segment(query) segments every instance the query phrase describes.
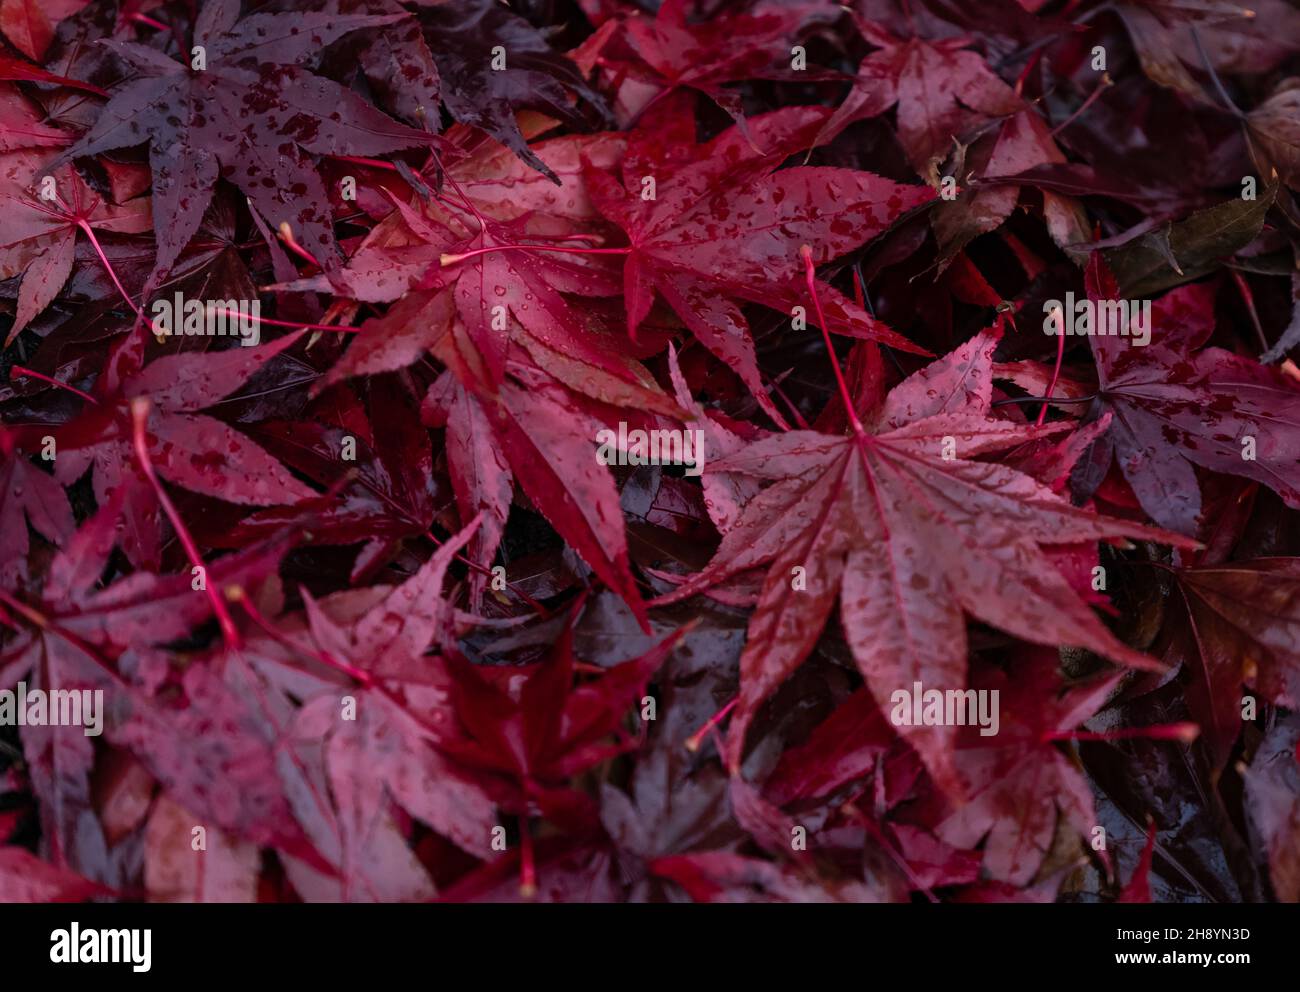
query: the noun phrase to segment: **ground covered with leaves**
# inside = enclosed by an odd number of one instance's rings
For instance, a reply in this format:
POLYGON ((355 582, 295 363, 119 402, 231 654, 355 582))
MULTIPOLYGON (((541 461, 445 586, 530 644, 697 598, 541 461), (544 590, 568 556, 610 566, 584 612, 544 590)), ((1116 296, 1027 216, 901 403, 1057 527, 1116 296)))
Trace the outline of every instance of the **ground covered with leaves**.
POLYGON ((1300 901, 1300 219, 1300 12, 1280 0, 907 0, 557 0, 0 0, 0 900, 409 901, 1300 901))

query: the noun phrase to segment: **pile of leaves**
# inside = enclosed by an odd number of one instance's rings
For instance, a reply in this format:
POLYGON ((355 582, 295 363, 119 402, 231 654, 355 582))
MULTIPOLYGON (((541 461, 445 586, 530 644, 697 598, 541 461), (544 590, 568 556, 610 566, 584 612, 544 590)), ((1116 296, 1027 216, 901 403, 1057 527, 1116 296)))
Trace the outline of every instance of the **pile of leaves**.
POLYGON ((1107 901, 1300 901, 1300 206, 1300 13, 1284 0, 865 0, 165 0, 0 0, 0 691, 103 693, 102 734, 38 721, 0 725, 0 900, 1107 901), (899 720, 893 700, 915 686, 999 699, 997 729, 899 720), (1148 304, 1148 336, 1064 334, 1064 300, 1148 304), (160 333, 157 304, 202 300, 207 321, 258 305, 256 335, 160 333), (694 458, 637 459, 635 432, 699 440, 694 458))

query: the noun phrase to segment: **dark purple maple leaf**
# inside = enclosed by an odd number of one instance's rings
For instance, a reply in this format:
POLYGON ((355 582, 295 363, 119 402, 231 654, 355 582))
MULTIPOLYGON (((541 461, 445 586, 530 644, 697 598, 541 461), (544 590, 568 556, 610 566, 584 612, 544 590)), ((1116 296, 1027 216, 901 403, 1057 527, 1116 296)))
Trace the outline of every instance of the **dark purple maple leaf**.
POLYGON ((569 59, 553 51, 544 37, 524 19, 492 0, 418 0, 420 25, 442 78, 442 98, 451 115, 461 122, 481 128, 517 154, 523 160, 558 184, 558 176, 527 146, 515 118, 517 109, 532 108, 569 123, 581 123, 583 118, 569 96, 574 92, 599 113, 604 113, 604 102, 569 59))
MULTIPOLYGON (((1290 506, 1300 506, 1300 388, 1255 361, 1219 349, 1201 347, 1214 331, 1214 290, 1209 284, 1195 284, 1170 291, 1151 305, 1150 345, 1134 347, 1134 338, 1124 335, 1092 335, 1089 339, 1098 370, 1100 407, 1113 413, 1111 428, 1099 443, 1115 453, 1115 460, 1149 516, 1163 527, 1194 535, 1201 519, 1201 489, 1193 466, 1253 479, 1275 490, 1290 506)), ((1122 298, 1100 253, 1094 253, 1087 271, 1089 300, 1110 304, 1122 298)))
POLYGON ((167 271, 198 228, 219 178, 227 178, 241 189, 274 228, 287 223, 296 237, 328 267, 336 264, 337 254, 326 192, 309 156, 331 154, 369 155, 431 144, 431 136, 392 120, 337 83, 302 68, 316 59, 327 44, 352 30, 392 23, 399 15, 256 14, 240 19, 239 0, 214 0, 203 5, 194 25, 194 44, 203 50, 204 68, 184 64, 142 44, 115 40, 102 42, 138 75, 120 84, 94 126, 60 157, 60 161, 148 143, 154 182, 154 223, 158 244, 157 272, 167 271))

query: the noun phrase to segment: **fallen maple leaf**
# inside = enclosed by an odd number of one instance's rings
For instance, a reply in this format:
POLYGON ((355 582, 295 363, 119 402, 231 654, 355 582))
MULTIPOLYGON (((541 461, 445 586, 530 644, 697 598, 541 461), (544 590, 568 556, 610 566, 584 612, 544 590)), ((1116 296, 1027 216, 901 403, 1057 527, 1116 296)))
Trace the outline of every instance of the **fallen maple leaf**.
MULTIPOLYGON (((932 199, 932 190, 899 185, 872 174, 840 169, 801 167, 775 171, 784 159, 807 142, 822 114, 814 109, 780 111, 749 122, 750 142, 736 127, 685 156, 678 146, 668 159, 657 135, 685 110, 679 101, 648 118, 630 140, 623 166, 622 186, 602 173, 589 172, 588 183, 598 208, 626 230, 630 243, 623 269, 629 333, 633 340, 658 291, 706 347, 735 370, 767 412, 781 425, 785 424, 761 381, 748 328, 736 299, 752 301, 789 314, 801 302, 799 247, 805 240, 816 244, 820 263, 846 253, 887 228, 906 211, 932 199)), ((821 289, 830 302, 831 331, 881 341, 909 352, 920 349, 826 286, 821 289)))
POLYGON ((898 136, 914 169, 926 180, 937 181, 936 166, 951 152, 953 144, 994 119, 1015 114, 1022 108, 1022 100, 973 52, 966 50, 969 42, 962 37, 934 41, 898 37, 880 25, 855 15, 855 21, 864 38, 881 48, 862 61, 852 91, 824 126, 818 140, 826 140, 854 121, 879 115, 898 103, 898 136))
POLYGON ((290 503, 316 496, 314 491, 291 476, 270 454, 220 420, 197 412, 237 389, 269 360, 297 341, 300 331, 272 343, 249 348, 238 346, 219 353, 191 353, 160 357, 123 382, 117 394, 91 406, 83 419, 64 429, 68 452, 56 467, 56 476, 66 483, 80 477, 89 465, 94 467, 94 484, 101 504, 108 504, 110 492, 130 490, 132 497, 119 504, 127 522, 122 548, 136 562, 157 563, 158 543, 153 522, 156 506, 133 462, 129 407, 133 401, 149 400, 146 441, 152 459, 164 477, 191 490, 240 503, 255 505, 290 503))
POLYGON ((686 632, 668 637, 644 654, 607 670, 594 680, 573 686, 574 668, 571 620, 546 660, 524 672, 473 666, 460 657, 447 658, 459 726, 442 743, 448 753, 497 784, 493 791, 502 807, 525 817, 536 813, 565 822, 595 821, 595 807, 585 796, 570 789, 566 783, 586 768, 635 747, 635 740, 620 728, 629 707, 640 698, 648 681, 686 632))
POLYGON ((1086 837, 1097 821, 1090 789, 1076 766, 1059 750, 1056 742, 1070 739, 1072 730, 1093 716, 1114 692, 1121 676, 1109 675, 1063 691, 1059 676, 1039 653, 1014 664, 1010 674, 995 670, 971 681, 978 691, 999 692, 1000 727, 997 735, 987 738, 968 728, 954 750, 954 763, 968 801, 953 808, 937 822, 936 834, 958 848, 971 848, 983 841, 982 871, 993 879, 1022 887, 1034 877, 1050 849, 1057 828, 1058 814, 1077 836, 1086 837))
POLYGON ((735 13, 723 11, 705 20, 688 23, 689 6, 684 0, 665 0, 653 19, 637 16, 626 18, 618 44, 606 44, 600 51, 602 63, 616 69, 620 75, 660 88, 656 100, 683 86, 703 92, 745 128, 745 117, 739 95, 724 84, 753 78, 801 80, 819 77, 804 65, 795 67, 790 42, 820 25, 834 20, 839 12, 832 6, 819 0, 810 2, 758 3, 752 10, 735 13))
POLYGON ((0 278, 22 274, 17 313, 5 343, 10 344, 30 321, 49 305, 63 287, 73 267, 78 229, 131 234, 149 230, 152 220, 148 200, 137 200, 119 207, 105 202, 91 191, 73 169, 67 167, 48 177, 48 185, 37 180, 41 160, 30 153, 17 153, 0 162, 5 184, 23 194, 0 191, 0 205, 6 213, 6 228, 0 248, 0 278))
POLYGON ((555 53, 545 39, 527 21, 491 0, 416 0, 421 8, 418 19, 443 82, 442 98, 450 113, 459 121, 483 129, 518 155, 521 159, 558 184, 558 176, 526 145, 515 118, 515 109, 526 107, 542 110, 556 119, 574 122, 582 117, 572 106, 568 92, 575 92, 600 112, 604 109, 603 100, 568 59, 555 53))
POLYGON ((1262 743, 1246 775, 1246 789, 1252 823, 1259 834, 1272 871, 1274 891, 1279 900, 1293 903, 1300 899, 1300 866, 1297 862, 1294 840, 1300 821, 1300 760, 1296 757, 1300 739, 1296 717, 1292 716, 1274 727, 1262 743))
MULTIPOLYGON (((1150 345, 1133 348, 1125 335, 1092 335, 1089 339, 1097 366, 1099 406, 1114 413, 1111 429, 1099 443, 1113 448, 1117 464, 1150 517, 1162 526, 1187 534, 1195 534, 1201 513, 1201 493, 1193 465, 1257 480, 1271 487, 1292 506, 1300 506, 1300 390, 1256 362, 1214 348, 1200 348, 1214 330, 1214 291, 1210 285, 1198 284, 1171 291, 1150 305, 1150 345)), ((1099 253, 1094 253, 1087 271, 1088 295, 1093 304, 1121 299, 1119 289, 1099 253)))
MULTIPOLYGON (((1149 528, 1081 511, 1025 475, 975 457, 1039 437, 1041 431, 988 417, 992 367, 986 359, 968 368, 967 349, 896 387, 869 430, 855 419, 853 433, 839 438, 800 430, 769 436, 708 467, 709 471, 741 474, 774 483, 748 503, 708 568, 664 599, 673 602, 749 569, 767 569, 742 662, 741 698, 729 732, 728 757, 734 768, 741 757, 745 731, 760 706, 806 657, 839 597, 841 622, 854 657, 881 709, 889 709, 894 692, 918 682, 935 688, 965 686, 965 613, 1033 642, 1085 646, 1120 663, 1154 669, 1158 663, 1119 642, 1088 608, 1044 553, 1042 545, 1136 538, 1178 540, 1149 528)), ((954 727, 907 727, 901 730, 919 750, 937 779, 950 788, 958 787, 950 761, 954 727)))
POLYGON ((151 48, 132 42, 106 40, 102 43, 140 75, 118 89, 93 127, 58 159, 58 163, 149 141, 154 184, 154 225, 158 240, 157 272, 165 273, 197 230, 221 174, 237 184, 276 228, 287 222, 296 236, 328 266, 336 264, 336 250, 325 190, 306 153, 364 155, 430 144, 435 138, 393 121, 338 84, 300 67, 316 59, 325 45, 349 31, 389 23, 397 17, 333 16, 322 14, 256 14, 239 20, 239 3, 220 0, 204 5, 194 26, 194 43, 202 51, 203 67, 183 64, 151 48))
POLYGON ((1288 707, 1296 706, 1300 692, 1300 560, 1289 558, 1266 558, 1186 568, 1173 573, 1187 621, 1173 632, 1167 658, 1189 667, 1193 678, 1187 693, 1189 706, 1203 728, 1214 766, 1221 768, 1243 728, 1242 684, 1248 685, 1269 700, 1288 707))

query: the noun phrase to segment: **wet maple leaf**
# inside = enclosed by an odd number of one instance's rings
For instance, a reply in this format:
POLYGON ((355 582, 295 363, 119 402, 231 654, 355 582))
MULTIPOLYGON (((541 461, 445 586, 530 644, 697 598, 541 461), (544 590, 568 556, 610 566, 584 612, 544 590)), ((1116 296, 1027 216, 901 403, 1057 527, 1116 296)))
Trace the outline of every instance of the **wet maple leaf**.
POLYGON ((1269 98, 1251 111, 1247 119, 1248 133, 1254 146, 1261 151, 1263 160, 1277 170, 1283 181, 1293 188, 1300 187, 1300 80, 1293 77, 1283 81, 1269 98))
POLYGON ((120 505, 126 517, 122 548, 135 562, 156 564, 159 553, 156 503, 143 483, 132 447, 129 405, 134 398, 147 398, 151 404, 145 440, 151 459, 163 477, 190 490, 248 505, 291 503, 316 496, 315 491, 299 481, 257 444, 215 417, 199 413, 248 381, 265 363, 298 340, 300 331, 268 344, 247 348, 239 346, 215 353, 184 353, 158 358, 126 379, 115 394, 104 389, 105 403, 90 406, 82 418, 59 430, 68 450, 56 465, 56 476, 66 484, 72 482, 93 465, 95 491, 101 504, 108 502, 110 493, 125 487, 132 495, 120 505))
POLYGON ((952 756, 968 800, 937 819, 938 837, 959 848, 973 848, 983 839, 983 871, 990 878, 1023 887, 1034 878, 1052 844, 1059 818, 1080 837, 1085 837, 1097 821, 1091 792, 1082 774, 1055 742, 1095 715, 1114 691, 1120 680, 1118 673, 1063 690, 1060 678, 1045 658, 1032 656, 1015 661, 1009 674, 995 670, 972 682, 977 691, 999 692, 1000 726, 997 736, 981 737, 977 728, 965 728, 952 756))
POLYGON ((1277 557, 1203 565, 1174 572, 1186 622, 1173 630, 1167 658, 1190 667, 1193 678, 1186 692, 1190 709, 1202 727, 1213 762, 1221 768, 1243 728, 1241 685, 1248 685, 1266 699, 1291 708, 1300 702, 1300 559, 1277 557))
POLYGON ((840 14, 834 7, 824 2, 761 3, 748 10, 732 13, 725 10, 697 23, 688 23, 689 5, 683 0, 665 0, 654 18, 630 16, 623 23, 624 31, 600 49, 601 62, 624 76, 660 88, 660 97, 682 86, 702 92, 743 125, 742 100, 737 92, 725 87, 729 83, 757 78, 803 80, 817 77, 816 72, 791 68, 791 44, 797 37, 833 20, 840 14))
MULTIPOLYGON (((152 645, 184 637, 211 615, 211 600, 193 587, 191 574, 157 575, 140 571, 101 590, 96 587, 115 543, 116 521, 125 492, 119 489, 71 539, 53 563, 38 605, 6 599, 6 604, 27 626, 0 658, 0 683, 8 687, 25 677, 36 690, 92 689, 105 692, 103 733, 115 744, 132 750, 194 813, 264 843, 281 844, 301 855, 311 850, 290 814, 275 773, 272 752, 253 734, 249 709, 203 665, 191 666, 177 682, 187 706, 160 693, 168 662, 152 645)), ((41 725, 24 727, 24 744, 37 794, 42 800, 43 827, 57 864, 67 864, 97 880, 111 883, 122 866, 108 856, 104 835, 92 802, 89 777, 94 761, 94 745, 81 726, 41 725)), ((275 567, 278 552, 264 546, 214 563, 205 577, 215 588, 257 580, 275 567)))
POLYGON ((441 95, 441 82, 437 66, 421 32, 421 25, 415 18, 403 16, 408 12, 395 0, 333 0, 325 11, 332 14, 388 17, 392 19, 375 27, 357 29, 335 45, 338 61, 358 65, 375 92, 376 102, 395 116, 428 130, 438 130, 438 111, 441 95))
MULTIPOLYGON (((1132 337, 1094 334, 1089 339, 1098 371, 1100 408, 1114 413, 1110 430, 1099 443, 1114 452, 1117 463, 1147 514, 1161 526, 1187 534, 1195 534, 1202 510, 1200 485, 1193 466, 1253 479, 1273 488, 1290 506, 1300 506, 1300 388, 1255 361, 1215 348, 1200 348, 1215 329, 1214 290, 1208 283, 1176 288, 1151 304, 1149 346, 1132 347, 1132 337)), ((1094 253, 1087 271, 1088 296, 1093 302, 1121 300, 1120 292, 1100 253, 1094 253)))
POLYGON ((937 164, 949 155, 955 141, 968 140, 973 132, 994 119, 1017 113, 1023 105, 1019 96, 991 70, 980 56, 968 49, 969 41, 961 37, 931 41, 916 37, 901 38, 872 21, 854 16, 863 37, 881 49, 868 56, 859 67, 853 89, 824 126, 818 140, 824 140, 854 121, 877 116, 898 104, 898 136, 914 169, 925 179, 935 181, 937 164))
POLYGON ((220 176, 237 185, 275 228, 286 222, 300 242, 326 266, 336 265, 337 255, 325 188, 308 155, 315 154, 368 155, 430 144, 433 137, 392 120, 340 85, 302 67, 316 59, 326 45, 350 31, 389 23, 397 18, 311 13, 254 14, 240 20, 238 0, 217 0, 203 5, 194 26, 194 44, 204 50, 205 68, 193 68, 144 45, 111 39, 101 42, 137 72, 137 77, 120 85, 92 128, 61 156, 60 161, 148 143, 154 182, 154 224, 158 245, 157 270, 165 273, 197 230, 220 176))
POLYGON ((1300 18, 1293 6, 1271 0, 1264 0, 1246 7, 1231 0, 1199 0, 1193 4, 1180 0, 1143 0, 1117 4, 1117 11, 1131 38, 1142 68, 1150 79, 1198 101, 1209 102, 1209 95, 1190 70, 1204 71, 1207 63, 1219 72, 1265 71, 1281 62, 1299 47, 1295 40, 1300 18))
POLYGON ((6 903, 37 903, 82 902, 97 896, 110 895, 109 890, 69 870, 57 868, 19 847, 0 847, 0 900, 6 903))
MULTIPOLYGON (((649 116, 629 141, 620 184, 602 173, 590 172, 587 179, 597 207, 626 231, 630 244, 623 275, 629 334, 634 339, 658 292, 704 346, 735 370, 770 416, 784 425, 761 380, 747 324, 737 301, 755 302, 788 314, 803 302, 799 246, 806 241, 817 245, 819 264, 847 253, 892 225, 903 213, 934 198, 931 189, 900 185, 870 173, 834 168, 797 167, 776 171, 787 156, 807 143, 824 114, 818 108, 790 108, 750 121, 748 140, 737 126, 707 144, 691 147, 664 144, 659 136, 665 129, 693 140, 693 125, 673 120, 685 110, 680 100, 649 116)), ((884 342, 907 352, 921 350, 829 287, 822 287, 832 332, 884 342)))
POLYGON ((515 119, 516 110, 526 107, 539 110, 558 120, 581 124, 582 116, 574 107, 568 94, 576 93, 600 113, 605 109, 602 97, 591 88, 571 60, 553 51, 544 37, 524 19, 492 0, 419 0, 419 23, 441 74, 443 102, 456 120, 482 129, 516 153, 525 162, 558 184, 559 178, 528 146, 515 119))
MULTIPOLYGON (((1042 546, 1139 537, 1158 540, 1173 537, 1144 526, 1083 511, 1027 476, 1004 466, 974 459, 1038 437, 1041 431, 989 417, 990 353, 974 345, 923 371, 893 390, 873 429, 839 437, 803 431, 772 435, 709 465, 707 470, 769 480, 772 484, 747 504, 707 568, 665 599, 674 601, 750 569, 767 568, 741 665, 740 701, 729 732, 728 753, 733 766, 741 755, 746 729, 760 706, 808 655, 839 597, 841 624, 858 666, 882 709, 889 709, 892 693, 916 682, 935 687, 965 686, 967 614, 1031 642, 1083 646, 1130 667, 1158 668, 1158 663, 1122 644, 1097 618, 1046 555, 1042 546)), ((950 755, 955 732, 951 727, 908 727, 903 729, 941 783, 956 787, 950 755)))
POLYGON ((600 220, 600 214, 591 202, 582 178, 586 168, 593 167, 607 171, 616 168, 627 146, 627 136, 619 132, 603 131, 590 134, 569 134, 540 140, 530 140, 546 131, 549 119, 539 118, 531 126, 522 121, 523 133, 530 141, 530 149, 560 181, 558 186, 506 148, 488 140, 476 140, 462 124, 451 127, 444 136, 455 147, 442 157, 448 176, 456 181, 461 191, 484 216, 501 221, 515 220, 530 213, 582 223, 600 220))
MULTIPOLYGON (((42 121, 42 116, 28 99, 15 86, 0 83, 0 153, 9 153, 25 149, 61 146, 70 142, 74 136, 42 121)), ((0 79, 13 74, 0 60, 0 79)), ((17 194, 19 187, 15 185, 12 192, 17 194)))
POLYGON ((469 665, 463 658, 449 657, 448 664, 459 727, 443 743, 448 752, 496 786, 492 789, 505 809, 525 815, 533 811, 567 822, 595 820, 595 805, 569 787, 568 781, 587 768, 632 749, 636 741, 621 727, 628 710, 640 699, 648 681, 682 637, 683 631, 668 637, 641 656, 612 667, 593 680, 574 685, 572 617, 546 660, 523 671, 469 665))
POLYGON ((1300 866, 1294 841, 1297 827, 1300 823, 1300 761, 1296 758, 1300 745, 1300 720, 1293 714, 1272 728, 1257 752, 1246 777, 1247 798, 1252 822, 1262 840, 1265 853, 1272 870, 1273 886, 1277 899, 1289 902, 1300 900, 1300 866))
POLYGON ((325 742, 325 765, 338 810, 345 877, 364 861, 368 840, 388 815, 385 793, 410 813, 479 857, 487 856, 496 813, 488 795, 438 749, 448 738, 449 715, 444 706, 451 686, 423 656, 431 641, 445 642, 453 610, 441 593, 448 565, 479 524, 473 519, 465 530, 443 545, 413 576, 394 588, 371 590, 370 605, 346 623, 332 618, 325 607, 307 598, 307 622, 313 644, 333 665, 351 671, 361 685, 352 693, 356 712, 340 721, 339 687, 327 683, 306 702, 297 722, 301 733, 320 725, 325 742), (443 707, 430 706, 428 695, 443 700, 443 707))
MULTIPOLYGON (((941 246, 941 258, 945 263, 974 238, 998 228, 1009 218, 1020 199, 1022 186, 1004 182, 987 188, 978 188, 965 194, 957 201, 940 204, 932 215, 932 222, 941 246)), ((1002 179, 1018 175, 1041 165, 1066 161, 1044 121, 1032 110, 1025 110, 1006 118, 991 144, 981 177, 1002 179)), ((1053 239, 1063 250, 1078 252, 1073 246, 1088 239, 1086 218, 1078 201, 1045 189, 1041 191, 1044 219, 1053 239)))
POLYGON ((607 269, 589 264, 574 247, 547 240, 545 232, 532 232, 523 219, 502 221, 459 216, 439 204, 424 210, 394 197, 395 214, 377 228, 338 275, 297 281, 275 288, 321 290, 334 284, 361 299, 381 302, 403 297, 388 313, 365 324, 355 344, 317 389, 359 373, 372 374, 406 367, 427 352, 446 348, 452 327, 464 328, 457 346, 464 351, 464 362, 454 362, 466 384, 491 394, 502 379, 513 348, 521 348, 531 362, 576 391, 605 403, 670 415, 680 414, 679 408, 656 387, 646 369, 615 346, 568 298, 572 295, 601 297, 617 294, 618 281, 607 269))
MULTIPOLYGON (((530 325, 572 339, 591 359, 547 348, 535 339, 531 351, 544 366, 520 360, 495 387, 462 323, 452 318, 454 303, 449 290, 431 297, 414 294, 372 324, 325 381, 353 374, 403 367, 417 360, 428 349, 449 365, 450 371, 434 384, 424 406, 428 424, 447 427, 449 470, 463 520, 484 511, 485 526, 472 545, 471 558, 482 566, 490 564, 502 536, 516 477, 535 505, 607 583, 640 610, 640 596, 631 575, 617 492, 607 468, 595 459, 592 445, 605 417, 596 406, 571 390, 580 387, 606 403, 615 402, 639 412, 649 409, 671 414, 679 410, 667 396, 652 388, 650 378, 633 362, 604 347, 586 344, 554 316, 526 317, 530 325)), ((529 294, 504 270, 498 277, 516 290, 510 298, 524 312, 529 294)), ((547 292, 537 283, 539 300, 567 309, 558 293, 547 292)), ((471 291, 466 306, 480 309, 471 291)), ((476 595, 482 590, 482 576, 475 578, 476 595)))
MULTIPOLYGON (((606 582, 640 610, 640 597, 630 573, 617 491, 607 470, 594 459, 591 446, 610 405, 639 417, 656 414, 679 419, 686 413, 656 385, 649 373, 599 329, 586 329, 582 311, 568 301, 571 293, 617 293, 617 283, 608 272, 583 264, 580 256, 547 252, 527 234, 508 235, 515 223, 482 219, 476 229, 438 205, 424 210, 396 199, 392 225, 359 249, 338 279, 357 294, 397 294, 403 269, 409 282, 430 282, 439 288, 411 290, 384 315, 367 322, 341 361, 318 385, 319 389, 352 376, 402 369, 431 353, 451 370, 434 385, 425 407, 429 424, 447 427, 449 469, 463 521, 484 511, 484 526, 471 545, 471 560, 489 566, 501 540, 516 477, 536 506, 606 582)), ((324 288, 323 279, 292 283, 290 288, 324 288)), ((474 579, 475 599, 485 584, 481 574, 474 579)), ((461 176, 476 174, 462 162, 461 176)))
POLYGON ((75 531, 75 520, 64 489, 49 474, 34 467, 32 463, 19 453, 9 450, 12 440, 6 432, 0 434, 0 450, 7 454, 0 467, 0 548, 0 582, 6 587, 14 587, 27 577, 27 558, 29 547, 28 524, 53 544, 60 545, 75 531))
POLYGON ((53 185, 45 188, 37 178, 42 160, 32 153, 15 153, 0 160, 5 189, 0 189, 0 208, 5 211, 6 225, 0 240, 0 279, 21 274, 17 313, 5 343, 6 347, 59 294, 73 268, 78 232, 83 224, 97 231, 131 234, 149 230, 152 223, 149 200, 135 200, 120 207, 106 202, 92 191, 72 168, 65 167, 49 177, 53 185))
POLYGON ((0 29, 15 46, 27 56, 38 61, 42 59, 51 41, 58 22, 73 14, 86 5, 90 0, 9 0, 0 0, 0 29))

